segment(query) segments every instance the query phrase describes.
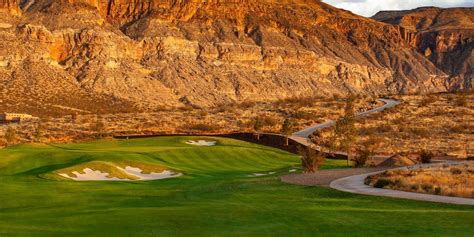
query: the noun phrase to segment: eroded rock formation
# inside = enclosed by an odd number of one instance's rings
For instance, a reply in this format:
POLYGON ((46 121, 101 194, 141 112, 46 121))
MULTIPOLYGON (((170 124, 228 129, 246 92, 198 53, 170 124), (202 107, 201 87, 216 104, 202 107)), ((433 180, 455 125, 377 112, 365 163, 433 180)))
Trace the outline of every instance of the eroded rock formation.
MULTIPOLYGON (((157 106, 179 106, 185 104, 211 106, 234 101, 259 100, 272 100, 294 96, 326 95, 354 93, 363 94, 379 94, 439 91, 461 88, 459 81, 464 80, 466 73, 458 73, 453 69, 443 68, 446 55, 439 53, 444 50, 452 51, 453 44, 459 37, 443 33, 445 37, 436 36, 433 42, 410 27, 383 23, 355 15, 320 2, 307 0, 267 1, 236 0, 228 1, 212 1, 171 0, 165 1, 139 0, 26 0, 18 3, 23 12, 21 17, 0 17, 0 21, 15 26, 8 29, 0 29, 2 61, 8 61, 7 66, 0 67, 0 79, 10 80, 16 72, 20 71, 28 58, 30 64, 42 65, 44 70, 57 72, 72 81, 78 90, 128 103, 151 110, 157 106), (437 47, 425 46, 420 42, 434 43, 437 47)), ((472 35, 462 36, 469 42, 461 45, 471 45, 472 35)), ((472 86, 463 84, 462 88, 472 86)))
POLYGON ((410 36, 407 40, 422 54, 447 74, 450 76, 446 83, 449 89, 468 89, 472 88, 474 57, 474 8, 459 8, 445 9, 429 7, 406 11, 398 11, 380 12, 373 17, 374 19, 402 27, 408 32, 410 36))

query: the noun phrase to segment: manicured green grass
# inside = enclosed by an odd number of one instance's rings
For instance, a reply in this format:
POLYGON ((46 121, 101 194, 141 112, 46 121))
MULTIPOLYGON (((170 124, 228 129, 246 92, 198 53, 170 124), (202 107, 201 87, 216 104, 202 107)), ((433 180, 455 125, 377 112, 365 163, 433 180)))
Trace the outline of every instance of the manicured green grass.
MULTIPOLYGON (((131 140, 107 140, 71 145, 23 145, 0 150, 0 236, 17 234, 26 235, 62 236, 66 235, 135 236, 470 236, 474 234, 474 207, 439 204, 350 194, 325 188, 297 186, 281 183, 277 177, 300 165, 296 156, 280 150, 230 139, 216 138, 205 138, 219 141, 215 147, 197 147, 185 144, 186 140, 199 138, 175 137, 162 137, 131 140), (181 177, 163 180, 140 182, 76 182, 55 178, 54 171, 91 161, 122 162, 130 161, 147 163, 169 168, 185 173, 181 177), (259 177, 248 177, 254 173, 261 173, 275 171, 275 175, 259 177)), ((328 161, 323 168, 343 167, 345 161, 328 161)))

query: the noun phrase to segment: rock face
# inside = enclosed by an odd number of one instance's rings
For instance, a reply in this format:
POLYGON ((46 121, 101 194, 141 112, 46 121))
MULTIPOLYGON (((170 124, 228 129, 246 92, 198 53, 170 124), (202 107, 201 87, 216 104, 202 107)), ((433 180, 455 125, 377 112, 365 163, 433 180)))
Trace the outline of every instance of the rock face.
MULTIPOLYGON (((16 26, 9 29, 0 30, 1 48, 4 62, 0 68, 0 79, 11 80, 17 72, 24 70, 25 63, 40 65, 44 71, 56 72, 63 76, 54 79, 60 81, 70 81, 79 91, 148 109, 152 109, 158 106, 179 106, 184 104, 211 106, 236 101, 261 100, 274 100, 294 96, 346 94, 377 94, 440 91, 472 87, 462 82, 468 73, 456 71, 454 61, 451 67, 439 62, 454 57, 441 54, 442 50, 453 51, 452 38, 446 33, 443 38, 437 36, 434 42, 423 36, 421 41, 418 30, 407 26, 387 24, 355 15, 315 0, 262 1, 246 0, 219 1, 171 0, 164 1, 144 0, 26 0, 10 6, 21 6, 22 17, 0 17, 0 21, 16 26), (429 43, 441 46, 432 47, 429 43)), ((472 35, 463 35, 467 41, 472 42, 472 35)))
POLYGON ((474 76, 473 72, 474 62, 474 8, 460 8, 444 9, 429 7, 406 11, 380 12, 373 17, 374 19, 402 27, 411 36, 408 40, 416 49, 450 77, 447 84, 450 89, 469 89, 473 87, 472 80, 474 76))

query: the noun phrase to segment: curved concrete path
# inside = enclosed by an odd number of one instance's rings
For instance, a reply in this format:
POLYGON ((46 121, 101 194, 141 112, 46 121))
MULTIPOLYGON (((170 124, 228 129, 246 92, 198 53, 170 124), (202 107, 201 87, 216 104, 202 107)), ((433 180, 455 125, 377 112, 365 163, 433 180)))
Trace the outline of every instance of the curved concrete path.
POLYGON ((396 198, 424 201, 444 203, 464 205, 474 205, 474 199, 455 197, 443 196, 427 194, 409 192, 386 189, 375 188, 371 186, 365 184, 364 181, 368 176, 376 174, 383 172, 383 171, 376 172, 351 176, 335 180, 330 183, 330 187, 337 190, 347 192, 358 194, 389 197, 396 198))
MULTIPOLYGON (((294 139, 301 140, 297 138, 302 138, 306 139, 307 138, 316 131, 336 125, 336 121, 332 120, 327 121, 327 122, 309 127, 295 133, 293 133, 291 137, 294 139)), ((371 114, 383 111, 386 109, 394 107, 400 104, 402 102, 398 101, 389 99, 379 99, 385 103, 384 105, 367 111, 356 114, 357 119, 358 118, 370 115, 371 114)))

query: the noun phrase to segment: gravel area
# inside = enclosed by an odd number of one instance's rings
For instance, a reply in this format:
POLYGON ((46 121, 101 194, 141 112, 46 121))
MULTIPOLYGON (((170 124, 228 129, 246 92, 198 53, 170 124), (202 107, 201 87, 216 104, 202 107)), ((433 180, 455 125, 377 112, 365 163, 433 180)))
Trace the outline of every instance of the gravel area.
POLYGON ((336 169, 317 171, 316 173, 308 174, 294 174, 283 176, 281 177, 281 181, 286 183, 299 185, 310 186, 316 186, 329 187, 331 182, 338 179, 350 176, 381 171, 388 168, 360 168, 354 169, 348 168, 346 169, 336 169))

